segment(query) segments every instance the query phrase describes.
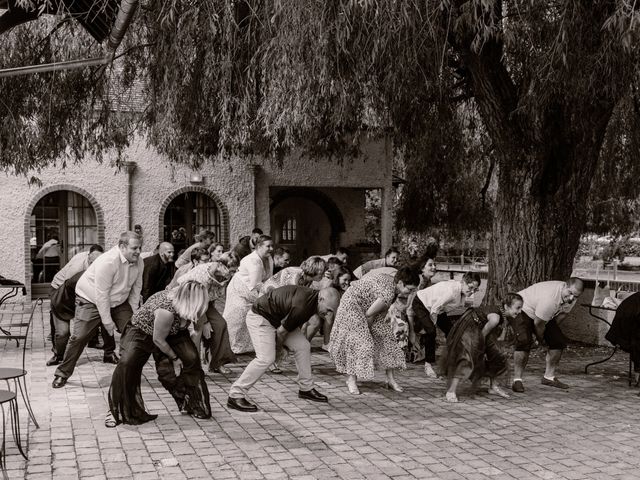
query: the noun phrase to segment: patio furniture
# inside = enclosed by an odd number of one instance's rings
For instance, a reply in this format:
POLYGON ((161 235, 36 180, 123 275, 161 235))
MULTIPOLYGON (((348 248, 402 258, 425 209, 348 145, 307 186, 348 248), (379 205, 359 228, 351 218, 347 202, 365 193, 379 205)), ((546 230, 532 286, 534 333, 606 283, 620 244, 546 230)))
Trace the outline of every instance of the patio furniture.
POLYGON ((30 327, 33 321, 34 315, 39 305, 41 320, 43 315, 43 298, 38 298, 33 303, 30 314, 27 322, 17 322, 5 324, 0 335, 0 339, 21 341, 19 340, 23 340, 22 349, 22 363, 21 367, 0 367, 0 381, 4 380, 10 390, 10 381, 13 380, 14 388, 14 392, 20 391, 23 400, 28 411, 30 417, 37 429, 39 427, 31 406, 26 383, 26 376, 28 372, 26 368, 26 351, 28 342, 30 327))

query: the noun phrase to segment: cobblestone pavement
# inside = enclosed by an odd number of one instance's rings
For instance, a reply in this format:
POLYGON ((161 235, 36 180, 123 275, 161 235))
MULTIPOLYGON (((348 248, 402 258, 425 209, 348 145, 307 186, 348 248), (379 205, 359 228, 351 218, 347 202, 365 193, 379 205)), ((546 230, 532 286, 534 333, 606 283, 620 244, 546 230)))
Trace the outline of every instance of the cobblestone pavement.
MULTIPOLYGON (((44 366, 50 353, 44 342, 48 328, 48 314, 45 303, 45 321, 36 316, 32 347, 27 356, 32 401, 40 427, 28 426, 28 462, 20 457, 10 434, 7 439, 7 462, 9 479, 174 479, 314 479, 336 478, 453 479, 638 479, 640 444, 637 389, 628 387, 626 379, 627 355, 620 353, 611 361, 584 374, 584 365, 607 354, 607 348, 572 347, 565 356, 559 377, 573 386, 568 392, 540 385, 543 363, 542 353, 533 354, 525 380, 527 392, 506 400, 463 391, 459 405, 444 402, 445 382, 425 378, 419 366, 413 365, 399 377, 407 391, 396 393, 383 389, 382 375, 362 385, 362 396, 349 396, 342 377, 336 374, 327 354, 313 345, 313 367, 319 390, 331 398, 328 405, 298 400, 294 368, 290 364, 283 375, 266 374, 251 396, 261 406, 258 413, 246 414, 226 409, 227 390, 251 357, 243 356, 231 375, 208 374, 213 420, 198 420, 178 413, 170 395, 160 386, 151 363, 145 367, 142 393, 149 411, 159 415, 158 420, 139 427, 121 426, 111 429, 105 428, 106 396, 113 366, 101 363, 101 351, 87 349, 66 388, 55 390, 50 386, 55 368, 44 366)), ((1 365, 9 365, 19 360, 20 351, 12 341, 0 344, 1 365)), ((21 307, 8 305, 4 310, 3 323, 12 315, 21 316, 21 307)), ((21 423, 26 427, 26 411, 21 403, 21 423)))

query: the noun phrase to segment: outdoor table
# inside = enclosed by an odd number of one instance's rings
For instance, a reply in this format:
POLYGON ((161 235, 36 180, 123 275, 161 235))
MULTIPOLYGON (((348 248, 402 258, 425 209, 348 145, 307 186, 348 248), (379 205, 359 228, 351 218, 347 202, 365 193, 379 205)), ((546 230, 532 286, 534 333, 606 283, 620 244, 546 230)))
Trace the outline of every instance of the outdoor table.
MULTIPOLYGON (((592 305, 593 304, 584 303, 580 305, 589 309, 589 314, 594 318, 605 323, 610 327, 611 323, 606 317, 600 316, 604 313, 601 312, 614 312, 617 310, 605 307, 592 305)), ((588 368, 595 365, 605 363, 613 357, 617 351, 619 347, 618 345, 615 345, 610 355, 604 359, 593 362, 585 366, 585 374, 589 373, 588 372, 588 368)), ((632 365, 631 354, 629 357, 629 361, 628 380, 629 386, 631 386, 633 377, 632 372, 632 365)))

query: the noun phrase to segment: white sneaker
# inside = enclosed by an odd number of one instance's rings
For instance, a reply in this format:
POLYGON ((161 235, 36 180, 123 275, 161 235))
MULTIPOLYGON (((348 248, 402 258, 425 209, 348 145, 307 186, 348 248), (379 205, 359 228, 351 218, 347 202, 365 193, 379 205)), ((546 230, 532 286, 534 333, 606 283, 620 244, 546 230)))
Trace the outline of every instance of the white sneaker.
POLYGON ((434 369, 432 367, 430 363, 425 362, 424 367, 424 371, 427 377, 432 378, 438 378, 438 376, 434 369))
POLYGON ((452 392, 447 392, 445 396, 445 400, 450 403, 458 403, 458 399, 456 393, 452 392))

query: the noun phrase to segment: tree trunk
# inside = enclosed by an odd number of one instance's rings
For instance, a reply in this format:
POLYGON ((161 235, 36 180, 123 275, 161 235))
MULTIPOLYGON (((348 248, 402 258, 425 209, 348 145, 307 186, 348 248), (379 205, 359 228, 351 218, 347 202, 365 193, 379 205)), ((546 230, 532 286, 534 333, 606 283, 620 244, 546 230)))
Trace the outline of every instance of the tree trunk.
POLYGON ((546 117, 552 119, 544 130, 544 140, 535 147, 526 148, 526 140, 514 141, 507 145, 502 144, 498 150, 498 187, 489 253, 489 279, 485 303, 496 303, 506 292, 516 292, 534 283, 550 280, 565 280, 570 277, 581 234, 585 232, 586 203, 598 160, 606 125, 611 113, 611 107, 597 113, 592 111, 588 122, 582 117, 579 127, 573 130, 570 117, 576 118, 577 113, 546 117))

